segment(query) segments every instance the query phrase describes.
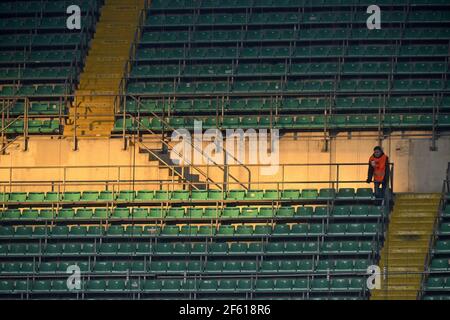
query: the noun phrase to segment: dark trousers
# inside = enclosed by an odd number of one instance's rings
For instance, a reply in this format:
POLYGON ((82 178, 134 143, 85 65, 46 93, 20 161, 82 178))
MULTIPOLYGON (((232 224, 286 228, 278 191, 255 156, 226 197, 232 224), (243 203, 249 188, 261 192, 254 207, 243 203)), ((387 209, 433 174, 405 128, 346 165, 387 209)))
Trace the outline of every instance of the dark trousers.
POLYGON ((379 182, 375 181, 374 184, 374 188, 375 198, 384 198, 386 186, 385 182, 379 182))

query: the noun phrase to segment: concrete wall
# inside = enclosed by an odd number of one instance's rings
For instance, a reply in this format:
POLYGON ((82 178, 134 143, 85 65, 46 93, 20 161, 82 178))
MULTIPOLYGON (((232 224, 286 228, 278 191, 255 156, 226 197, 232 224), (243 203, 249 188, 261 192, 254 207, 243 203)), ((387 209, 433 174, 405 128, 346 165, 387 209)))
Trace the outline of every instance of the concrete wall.
MULTIPOLYGON (((52 181, 63 180, 68 181, 134 179, 149 179, 153 180, 170 179, 168 171, 148 167, 150 163, 146 154, 140 154, 136 148, 130 147, 123 151, 121 139, 99 140, 80 140, 78 151, 72 151, 71 143, 66 139, 30 138, 28 151, 21 151, 21 144, 8 148, 8 154, 0 156, 0 180, 6 182, 12 177, 12 181, 48 181, 45 185, 26 186, 14 190, 49 190, 52 181), (38 169, 50 166, 87 166, 87 168, 70 169, 38 169), (119 168, 89 168, 89 166, 131 166, 127 168, 119 168), (134 164, 146 168, 131 169, 134 164), (23 166, 33 168, 29 169, 17 169, 23 166), (11 172, 10 167, 14 168, 11 172)), ((362 181, 366 180, 367 168, 366 164, 374 146, 377 145, 377 139, 364 134, 340 135, 330 140, 327 152, 323 151, 324 142, 322 138, 304 133, 284 135, 280 140, 280 164, 323 164, 323 166, 286 166, 273 175, 265 176, 255 167, 251 168, 254 188, 274 188, 278 186, 286 188, 317 188, 331 186, 318 182, 336 179, 336 167, 329 167, 329 163, 361 163, 365 165, 340 167, 339 180, 362 181), (288 183, 295 181, 309 182, 314 181, 319 183, 288 183)), ((430 152, 430 139, 407 138, 397 135, 393 135, 383 141, 383 146, 394 165, 394 191, 399 192, 440 192, 448 162, 450 162, 450 137, 442 137, 437 140, 438 151, 430 152)), ((233 168, 230 173, 239 180, 245 181, 249 175, 243 168, 233 168)), ((90 184, 87 186, 78 185, 68 188, 72 190, 82 190, 103 188, 106 183, 90 184)), ((223 171, 204 167, 215 181, 223 181, 223 171)), ((339 185, 343 187, 368 187, 364 182, 339 185)), ((133 186, 137 189, 155 189, 156 185, 147 185, 133 186)), ((132 187, 131 182, 121 187, 124 189, 132 187)), ((150 164, 157 165, 156 161, 150 164)), ((247 149, 247 161, 249 153, 247 149)))

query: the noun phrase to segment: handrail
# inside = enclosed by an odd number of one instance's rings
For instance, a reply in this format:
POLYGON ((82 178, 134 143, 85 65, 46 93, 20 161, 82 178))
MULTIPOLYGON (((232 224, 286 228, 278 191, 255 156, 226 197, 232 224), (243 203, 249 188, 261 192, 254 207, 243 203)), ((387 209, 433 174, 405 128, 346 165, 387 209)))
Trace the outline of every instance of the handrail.
MULTIPOLYGON (((241 168, 243 168, 247 171, 248 175, 248 186, 241 184, 242 187, 247 190, 250 188, 251 180, 251 172, 246 165, 237 159, 231 154, 223 147, 222 149, 225 155, 229 157, 241 165, 241 168)), ((216 166, 222 168, 221 166, 208 156, 204 154, 203 150, 198 148, 195 144, 191 142, 190 144, 195 150, 199 152, 210 162, 216 166)), ((169 123, 152 111, 149 113, 156 118, 170 130, 176 131, 176 129, 172 127, 169 123)), ((227 172, 227 175, 237 182, 241 182, 226 170, 224 165, 222 170, 224 173, 227 172)), ((137 102, 140 107, 143 103, 134 96, 129 96, 137 102)), ((124 105, 124 115, 126 112, 126 108, 124 105)), ((144 126, 142 127, 148 131, 150 130, 144 126)), ((130 115, 132 118, 136 118, 134 116, 130 115)), ((123 125, 125 126, 125 121, 123 125)))
POLYGON ((446 189, 446 185, 449 181, 447 180, 443 182, 441 195, 438 208, 438 213, 435 218, 433 224, 432 233, 428 242, 428 249, 423 268, 424 272, 422 275, 420 283, 420 289, 417 295, 417 299, 421 299, 423 296, 425 284, 429 270, 428 269, 431 261, 432 251, 435 246, 437 240, 438 234, 438 230, 442 216, 442 212, 444 211, 445 203, 445 196, 449 189, 446 189))
MULTIPOLYGON (((193 168, 199 172, 200 174, 206 178, 206 180, 211 182, 220 188, 220 186, 211 179, 209 178, 207 174, 189 162, 189 166, 193 168)), ((140 145, 142 146, 149 152, 153 155, 160 161, 167 166, 169 167, 171 166, 164 161, 161 161, 161 158, 154 152, 143 143, 139 142, 140 145)), ((134 121, 138 123, 139 127, 143 128, 147 131, 152 134, 156 134, 154 132, 142 125, 142 123, 137 119, 129 115, 133 120, 134 121)), ((159 143, 160 142, 169 149, 171 149, 171 147, 167 142, 162 139, 159 139, 159 143)), ((174 152, 180 157, 183 156, 176 151, 172 149, 172 152, 174 152)), ((185 178, 181 176, 183 180, 187 180, 185 178)))
POLYGON ((139 19, 137 27, 134 34, 133 41, 131 42, 128 57, 124 67, 123 76, 119 84, 119 96, 116 96, 114 103, 114 106, 117 107, 117 99, 123 100, 120 102, 123 103, 124 91, 125 93, 126 80, 131 70, 131 61, 134 60, 136 52, 136 45, 138 42, 143 26, 146 14, 150 5, 151 0, 144 0, 144 7, 139 14, 139 19))
POLYGON ((153 156, 161 163, 165 165, 168 169, 172 171, 172 173, 178 176, 189 185, 195 189, 198 190, 200 189, 192 183, 192 182, 187 179, 181 174, 175 170, 175 166, 169 164, 165 161, 149 148, 142 143, 140 142, 137 143, 153 156))

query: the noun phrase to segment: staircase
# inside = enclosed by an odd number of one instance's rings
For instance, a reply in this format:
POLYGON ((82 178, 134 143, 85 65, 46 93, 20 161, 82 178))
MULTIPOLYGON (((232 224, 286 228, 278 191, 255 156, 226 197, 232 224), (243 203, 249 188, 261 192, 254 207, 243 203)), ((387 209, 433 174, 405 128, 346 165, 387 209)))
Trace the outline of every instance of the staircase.
POLYGON ((385 267, 387 273, 386 277, 382 281, 381 290, 373 290, 371 293, 371 300, 415 300, 420 289, 421 279, 421 274, 424 270, 424 265, 428 249, 429 241, 433 231, 434 222, 438 213, 440 194, 398 194, 395 199, 395 205, 391 216, 384 246, 381 252, 380 266, 382 274, 385 267))
POLYGON ((176 181, 180 183, 184 182, 185 183, 193 186, 193 188, 200 190, 204 190, 208 187, 205 182, 200 180, 200 175, 191 173, 192 168, 188 166, 181 166, 174 164, 170 156, 170 152, 166 150, 150 150, 146 148, 141 145, 139 148, 139 153, 143 153, 148 154, 150 163, 156 161, 158 165, 165 167, 169 170, 168 175, 176 181), (168 168, 172 167, 173 170, 168 168))
POLYGON ((83 71, 80 77, 80 82, 75 94, 74 104, 69 111, 69 119, 64 131, 64 136, 73 137, 76 129, 76 138, 91 137, 109 137, 114 124, 114 104, 120 91, 119 87, 124 74, 125 66, 129 58, 130 49, 138 26, 141 11, 145 9, 145 0, 106 0, 100 12, 100 16, 83 71))

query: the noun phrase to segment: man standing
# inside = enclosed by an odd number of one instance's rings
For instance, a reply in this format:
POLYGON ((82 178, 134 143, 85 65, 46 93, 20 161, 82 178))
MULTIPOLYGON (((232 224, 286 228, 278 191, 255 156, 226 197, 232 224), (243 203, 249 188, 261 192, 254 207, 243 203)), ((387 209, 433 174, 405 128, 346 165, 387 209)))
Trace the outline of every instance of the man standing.
POLYGON ((385 189, 389 181, 389 159, 384 153, 380 146, 375 146, 373 155, 370 157, 369 162, 368 174, 367 183, 371 183, 373 177, 374 183, 374 192, 376 198, 384 198, 385 189))

